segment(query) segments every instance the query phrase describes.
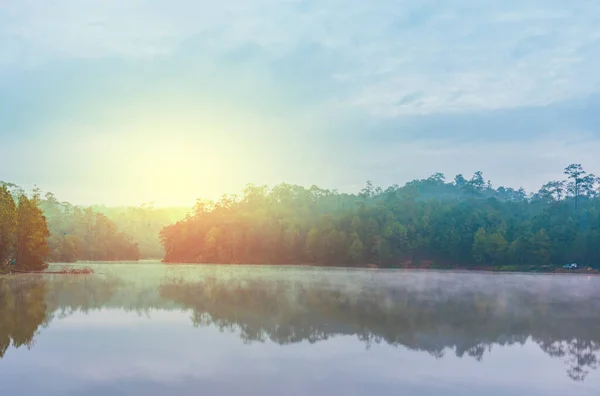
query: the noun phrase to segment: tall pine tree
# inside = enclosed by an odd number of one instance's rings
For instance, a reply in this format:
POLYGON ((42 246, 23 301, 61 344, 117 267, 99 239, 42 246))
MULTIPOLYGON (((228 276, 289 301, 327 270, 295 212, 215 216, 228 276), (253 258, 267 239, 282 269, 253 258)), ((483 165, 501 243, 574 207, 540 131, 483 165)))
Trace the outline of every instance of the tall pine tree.
POLYGON ((2 184, 0 186, 0 265, 5 264, 7 260, 10 260, 11 255, 13 252, 15 240, 15 234, 17 219, 17 210, 15 202, 9 190, 6 185, 2 184))
POLYGON ((20 195, 18 200, 17 215, 16 240, 16 264, 19 269, 36 270, 42 270, 47 268, 45 261, 49 253, 47 240, 49 236, 49 232, 45 216, 39 206, 40 200, 38 192, 33 194, 32 198, 28 198, 25 194, 20 195))

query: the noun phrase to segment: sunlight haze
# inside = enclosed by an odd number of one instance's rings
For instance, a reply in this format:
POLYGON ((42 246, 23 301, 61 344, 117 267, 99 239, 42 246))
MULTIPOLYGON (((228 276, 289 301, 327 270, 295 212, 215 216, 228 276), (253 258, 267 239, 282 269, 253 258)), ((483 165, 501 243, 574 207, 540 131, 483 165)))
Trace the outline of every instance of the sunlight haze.
POLYGON ((75 203, 190 205, 198 198, 217 198, 223 193, 237 193, 248 183, 317 185, 356 193, 368 179, 385 186, 444 172, 448 178, 480 170, 496 183, 534 191, 548 179, 557 178, 563 165, 577 161, 591 169, 600 166, 600 121, 596 109, 600 104, 599 43, 600 2, 543 0, 492 2, 461 0, 449 2, 391 1, 369 2, 252 0, 215 2, 180 0, 168 2, 125 0, 118 2, 65 0, 56 2, 6 1, 0 5, 0 145, 4 158, 1 179, 29 187, 35 184, 75 203), (17 166, 22 158, 33 159, 26 167, 17 166))
POLYGON ((3 395, 79 396, 140 395, 480 396, 599 396, 600 379, 600 0, 0 0, 0 388, 3 395))

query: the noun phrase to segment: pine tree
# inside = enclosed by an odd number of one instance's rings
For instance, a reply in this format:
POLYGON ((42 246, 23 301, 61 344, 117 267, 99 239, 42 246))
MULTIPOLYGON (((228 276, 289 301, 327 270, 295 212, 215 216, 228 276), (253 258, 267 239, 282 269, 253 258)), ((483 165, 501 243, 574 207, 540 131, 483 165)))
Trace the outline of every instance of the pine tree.
POLYGON ((0 187, 0 265, 3 265, 6 261, 10 259, 10 256, 13 252, 15 240, 14 239, 14 234, 16 229, 17 215, 17 210, 16 205, 12 196, 6 185, 2 184, 0 187))
POLYGON ((37 193, 30 199, 25 194, 19 195, 17 213, 16 242, 16 251, 17 267, 21 269, 34 270, 42 270, 48 267, 45 261, 49 253, 47 240, 49 236, 49 231, 45 217, 39 206, 40 200, 37 193))

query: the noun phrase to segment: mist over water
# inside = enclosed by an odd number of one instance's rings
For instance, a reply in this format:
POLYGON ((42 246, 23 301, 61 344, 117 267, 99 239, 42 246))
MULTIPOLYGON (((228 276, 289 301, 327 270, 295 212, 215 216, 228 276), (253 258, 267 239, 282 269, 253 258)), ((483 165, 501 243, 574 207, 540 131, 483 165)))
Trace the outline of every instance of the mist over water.
POLYGON ((594 395, 600 387, 600 277, 580 275, 496 274, 491 273, 348 269, 282 266, 122 264, 93 264, 96 276, 34 275, 0 277, 0 382, 8 394, 87 395, 237 394, 292 395, 341 393, 353 395, 442 394, 594 395))

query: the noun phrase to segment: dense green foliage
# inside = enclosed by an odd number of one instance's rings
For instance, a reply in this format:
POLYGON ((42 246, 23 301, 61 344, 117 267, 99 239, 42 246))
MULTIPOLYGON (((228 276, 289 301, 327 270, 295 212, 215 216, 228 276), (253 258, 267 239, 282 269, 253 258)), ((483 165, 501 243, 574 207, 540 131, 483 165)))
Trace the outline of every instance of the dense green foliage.
POLYGON ((575 164, 564 169, 568 180, 547 182, 536 194, 527 195, 524 191, 504 187, 494 188, 478 171, 469 181, 459 174, 452 182, 446 182, 443 174, 436 174, 427 179, 413 181, 402 187, 376 188, 370 183, 357 195, 339 193, 335 191, 281 184, 270 190, 266 187, 247 186, 241 198, 225 196, 217 202, 198 202, 193 213, 185 219, 165 228, 160 235, 166 251, 165 262, 230 263, 317 263, 327 265, 357 265, 374 264, 380 266, 423 265, 435 263, 475 266, 514 265, 516 269, 560 265, 572 262, 587 265, 600 264, 600 201, 597 185, 598 179, 575 164))
POLYGON ((45 216, 40 208, 40 199, 39 194, 36 190, 30 198, 23 191, 15 194, 9 189, 15 187, 4 183, 0 183, 0 266, 5 266, 8 261, 15 259, 17 269, 40 270, 46 268, 45 261, 49 253, 47 240, 49 232, 45 216))
POLYGON ((0 266, 8 260, 14 248, 16 234, 17 216, 17 208, 13 197, 6 185, 0 184, 0 266))
POLYGON ((41 205, 48 219, 51 234, 49 240, 51 252, 49 261, 58 262, 73 262, 81 260, 98 261, 123 260, 139 260, 139 248, 132 238, 119 230, 113 221, 103 214, 95 212, 90 208, 81 208, 65 203, 58 202, 52 194, 48 193, 41 205))
POLYGON ((388 267, 415 265, 504 266, 517 270, 547 268, 571 262, 592 266, 600 264, 600 203, 597 178, 575 164, 564 169, 568 180, 547 182, 537 193, 528 195, 525 191, 502 187, 494 188, 478 171, 468 180, 460 174, 448 183, 440 172, 424 180, 415 180, 402 187, 376 188, 370 183, 358 194, 343 194, 335 191, 281 184, 271 189, 249 185, 241 197, 225 196, 217 202, 198 202, 193 211, 184 218, 185 208, 158 209, 151 206, 109 208, 101 206, 83 208, 59 201, 50 192, 42 199, 37 189, 31 199, 17 186, 5 184, 0 194, 0 259, 4 261, 18 252, 21 262, 31 261, 33 266, 41 266, 44 258, 54 262, 129 260, 164 257, 165 262, 224 263, 314 263, 326 265, 373 265, 388 267))
POLYGON ((47 240, 47 249, 40 245, 35 249, 41 249, 39 255, 51 262, 101 261, 156 259, 164 257, 164 250, 159 239, 159 233, 162 228, 184 217, 188 209, 180 208, 155 208, 149 205, 142 205, 138 207, 107 207, 103 206, 81 207, 65 202, 61 202, 51 193, 47 193, 42 199, 40 190, 36 188, 33 193, 34 201, 23 200, 20 205, 28 208, 26 212, 19 211, 15 201, 27 195, 22 188, 13 184, 0 182, 0 263, 4 263, 13 255, 19 230, 17 221, 19 216, 32 211, 41 210, 36 216, 43 214, 49 233, 39 233, 29 237, 30 244, 34 243, 32 238, 37 238, 38 244, 47 240))

